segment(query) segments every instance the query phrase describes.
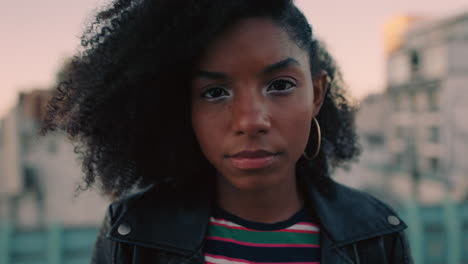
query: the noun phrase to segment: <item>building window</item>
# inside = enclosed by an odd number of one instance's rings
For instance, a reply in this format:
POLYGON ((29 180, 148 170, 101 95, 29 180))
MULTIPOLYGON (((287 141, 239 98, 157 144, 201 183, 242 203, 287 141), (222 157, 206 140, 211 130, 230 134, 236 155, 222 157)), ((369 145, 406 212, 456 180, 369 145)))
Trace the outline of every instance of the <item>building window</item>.
POLYGON ((39 182, 39 176, 38 171, 37 169, 27 165, 25 165, 25 167, 23 169, 23 178, 24 188, 27 190, 38 190, 40 189, 39 182))
POLYGON ((436 126, 433 126, 429 128, 429 141, 432 143, 439 143, 440 139, 440 128, 436 126))
POLYGON ((439 170, 440 163, 438 158, 435 158, 433 157, 428 159, 429 164, 429 168, 431 172, 435 172, 439 170))
POLYGON ((366 140, 369 146, 382 146, 384 143, 384 138, 383 134, 379 133, 368 133, 366 136, 366 140))
POLYGON ((410 52, 410 64, 411 72, 414 73, 418 73, 421 67, 420 68, 421 62, 421 57, 419 52, 415 50, 414 50, 410 52))

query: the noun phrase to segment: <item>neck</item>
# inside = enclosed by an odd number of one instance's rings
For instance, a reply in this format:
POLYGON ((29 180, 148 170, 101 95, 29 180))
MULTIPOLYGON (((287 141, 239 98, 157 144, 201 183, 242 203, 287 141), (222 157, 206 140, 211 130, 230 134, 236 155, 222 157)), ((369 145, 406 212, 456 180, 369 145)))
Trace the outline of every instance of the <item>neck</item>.
POLYGON ((293 175, 290 181, 263 188, 250 190, 243 190, 221 180, 218 184, 218 205, 225 210, 237 216, 246 220, 265 223, 274 223, 286 220, 300 210, 303 205, 302 199, 297 188, 296 179, 293 175))

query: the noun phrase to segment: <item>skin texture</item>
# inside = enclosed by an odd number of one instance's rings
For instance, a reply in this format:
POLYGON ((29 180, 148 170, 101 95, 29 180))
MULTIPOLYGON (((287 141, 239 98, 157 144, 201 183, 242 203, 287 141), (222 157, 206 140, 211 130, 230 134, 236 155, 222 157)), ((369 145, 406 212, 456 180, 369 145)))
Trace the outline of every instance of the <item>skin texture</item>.
POLYGON ((204 154, 217 171, 218 204, 224 209, 247 220, 272 223, 287 219, 301 208, 302 202, 296 186, 295 167, 307 144, 312 120, 320 109, 326 89, 326 73, 322 72, 316 80, 312 80, 307 52, 299 47, 284 30, 268 19, 250 18, 241 21, 233 26, 212 43, 200 64, 192 83, 192 125, 197 139, 204 154), (269 157, 268 161, 260 164, 257 168, 246 168, 239 164, 233 157, 237 152, 265 150, 276 154, 269 157))

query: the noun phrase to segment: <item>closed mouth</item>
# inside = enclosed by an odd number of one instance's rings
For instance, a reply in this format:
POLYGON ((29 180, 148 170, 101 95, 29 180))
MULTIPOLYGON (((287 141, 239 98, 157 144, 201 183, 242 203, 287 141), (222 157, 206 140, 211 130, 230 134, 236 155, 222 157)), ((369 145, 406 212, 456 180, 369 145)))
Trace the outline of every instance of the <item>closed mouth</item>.
POLYGON ((280 152, 275 153, 273 152, 262 150, 258 150, 254 151, 243 151, 227 157, 230 161, 231 165, 238 169, 245 170, 253 170, 262 169, 268 167, 272 164, 277 161, 277 156, 281 154, 280 152))
POLYGON ((247 159, 264 158, 266 157, 278 155, 280 153, 276 153, 264 150, 256 150, 252 151, 242 151, 235 154, 231 156, 227 156, 230 158, 243 158, 247 159))

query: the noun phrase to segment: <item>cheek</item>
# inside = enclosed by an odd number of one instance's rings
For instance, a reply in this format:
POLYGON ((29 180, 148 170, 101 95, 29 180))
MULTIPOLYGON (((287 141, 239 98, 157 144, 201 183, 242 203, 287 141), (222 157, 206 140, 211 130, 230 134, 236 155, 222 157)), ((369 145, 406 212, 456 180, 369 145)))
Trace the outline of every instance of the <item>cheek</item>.
POLYGON ((209 126, 209 122, 207 122, 206 118, 203 117, 203 113, 199 111, 195 110, 192 110, 192 125, 194 132, 195 135, 203 151, 205 143, 205 142, 209 142, 205 139, 208 137, 207 134, 209 130, 207 127, 209 126))
POLYGON ((281 129, 281 133, 287 142, 290 155, 293 160, 298 160, 304 151, 307 144, 310 132, 312 119, 312 112, 313 104, 309 101, 304 99, 305 97, 300 98, 302 99, 296 100, 294 104, 290 104, 287 108, 282 109, 288 109, 287 113, 283 111, 277 113, 277 116, 282 116, 278 119, 279 123, 278 125, 281 129))
POLYGON ((221 126, 217 116, 196 107, 192 108, 192 126, 196 137, 202 151, 206 157, 210 160, 216 151, 217 146, 219 146, 219 137, 221 126))
POLYGON ((289 142, 291 154, 295 160, 298 160, 304 151, 307 144, 310 132, 310 128, 311 120, 309 112, 301 112, 303 113, 296 115, 295 119, 291 119, 289 124, 285 129, 289 139, 291 140, 289 142))

